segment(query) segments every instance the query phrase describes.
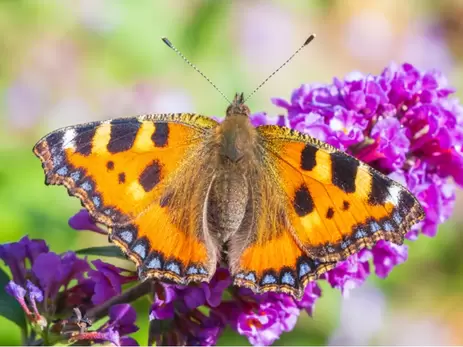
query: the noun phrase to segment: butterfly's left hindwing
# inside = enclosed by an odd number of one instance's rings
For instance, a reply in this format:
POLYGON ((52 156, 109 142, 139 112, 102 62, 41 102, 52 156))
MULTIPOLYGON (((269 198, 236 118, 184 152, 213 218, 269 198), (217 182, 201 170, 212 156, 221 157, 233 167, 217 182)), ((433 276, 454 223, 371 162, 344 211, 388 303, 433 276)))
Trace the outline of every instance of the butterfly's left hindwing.
POLYGON ((295 240, 289 224, 285 216, 285 208, 284 201, 275 188, 276 182, 272 174, 271 167, 266 164, 264 157, 260 157, 257 164, 247 172, 246 176, 249 189, 249 199, 244 217, 238 230, 230 238, 228 242, 228 251, 229 267, 234 278, 234 284, 240 286, 249 288, 258 293, 274 291, 287 293, 299 298, 303 295, 305 287, 309 281, 317 278, 322 274, 336 266, 331 262, 322 262, 309 256, 295 240))
POLYGON ((208 157, 204 142, 217 124, 212 119, 192 114, 166 114, 117 119, 104 122, 96 122, 64 128, 51 133, 39 141, 34 148, 34 153, 41 159, 46 175, 46 183, 66 186, 70 194, 77 196, 95 219, 109 227, 110 237, 135 262, 142 277, 151 276, 156 278, 173 280, 178 283, 208 279, 214 274, 216 262, 216 247, 210 236, 203 232, 202 210, 207 188, 196 182, 208 182, 207 175, 213 175, 206 167, 208 157), (193 162, 196 168, 205 167, 201 173, 203 180, 196 179, 200 172, 192 167, 193 162))
POLYGON ((336 262, 322 262, 307 255, 305 251, 297 244, 289 228, 281 224, 273 225, 265 223, 254 229, 257 234, 254 239, 250 239, 245 242, 235 234, 230 241, 231 270, 234 277, 234 284, 252 289, 255 293, 263 293, 271 291, 282 292, 292 295, 297 298, 301 298, 309 281, 317 279, 322 274, 335 267, 336 262))
POLYGON ((290 129, 273 126, 262 126, 257 128, 262 144, 268 156, 269 166, 274 173, 273 178, 285 196, 287 208, 285 212, 292 226, 292 232, 297 243, 310 256, 321 261, 335 262, 345 259, 362 248, 371 246, 379 240, 387 240, 399 244, 403 243, 404 236, 413 225, 424 218, 423 209, 414 196, 402 186, 353 157, 311 137, 290 129))

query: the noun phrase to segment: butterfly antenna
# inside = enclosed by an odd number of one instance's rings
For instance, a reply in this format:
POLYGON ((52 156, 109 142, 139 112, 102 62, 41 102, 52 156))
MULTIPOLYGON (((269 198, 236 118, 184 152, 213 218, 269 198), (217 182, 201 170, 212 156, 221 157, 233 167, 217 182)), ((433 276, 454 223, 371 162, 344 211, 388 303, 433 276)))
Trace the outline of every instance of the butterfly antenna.
POLYGON ((214 87, 227 101, 230 105, 232 103, 218 87, 205 75, 192 63, 172 44, 168 38, 164 37, 162 37, 162 41, 170 48, 175 52, 189 65, 196 71, 214 87))
POLYGON ((306 46, 317 36, 315 34, 311 34, 305 41, 288 59, 279 67, 272 73, 256 88, 252 91, 244 101, 245 102, 253 95, 271 78, 286 65, 306 46))

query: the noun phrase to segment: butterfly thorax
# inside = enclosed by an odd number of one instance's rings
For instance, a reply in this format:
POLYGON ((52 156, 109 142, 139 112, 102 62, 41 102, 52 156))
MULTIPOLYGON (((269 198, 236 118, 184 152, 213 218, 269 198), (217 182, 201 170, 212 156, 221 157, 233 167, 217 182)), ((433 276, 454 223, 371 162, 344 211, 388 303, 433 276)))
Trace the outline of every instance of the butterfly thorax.
POLYGON ((233 162, 241 161, 245 157, 249 158, 253 154, 255 145, 256 133, 255 129, 252 125, 249 118, 250 112, 249 108, 243 103, 243 94, 236 94, 233 102, 227 109, 225 120, 218 126, 217 132, 220 149, 220 154, 224 160, 230 160, 233 162))

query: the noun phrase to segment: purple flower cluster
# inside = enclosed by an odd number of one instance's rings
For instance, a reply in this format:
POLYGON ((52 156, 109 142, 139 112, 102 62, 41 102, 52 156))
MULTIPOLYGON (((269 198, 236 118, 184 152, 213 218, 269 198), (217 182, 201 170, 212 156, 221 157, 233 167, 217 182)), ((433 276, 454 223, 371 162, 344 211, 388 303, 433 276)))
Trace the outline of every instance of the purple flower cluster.
MULTIPOLYGON (((53 339, 68 339, 72 337, 73 340, 88 339, 90 332, 84 332, 76 334, 72 330, 63 336, 59 336, 66 324, 56 318, 76 309, 80 312, 85 312, 96 305, 100 304, 120 293, 122 284, 136 280, 134 273, 127 276, 121 275, 124 270, 98 260, 89 263, 86 259, 79 258, 76 254, 70 251, 62 254, 51 253, 44 240, 31 240, 26 236, 17 242, 0 245, 0 257, 10 269, 12 278, 4 290, 18 301, 31 324, 38 327, 41 332, 51 324, 50 331, 57 333, 53 339)), ((124 330, 118 329, 116 323, 126 318, 121 315, 125 312, 132 316, 136 313, 126 308, 121 314, 114 305, 113 309, 118 318, 110 317, 111 323, 107 329, 101 331, 123 341, 122 336, 128 333, 124 330)), ((44 342, 51 342, 51 334, 44 334, 44 338, 50 339, 44 342)), ((78 327, 80 323, 74 319, 70 320, 78 327)))
MULTIPOLYGON (((406 186, 422 202, 427 218, 406 235, 411 241, 421 233, 434 237, 438 225, 450 217, 455 199, 455 186, 449 179, 463 186, 463 110, 457 101, 448 98, 452 92, 443 76, 435 71, 421 72, 409 64, 387 67, 379 76, 352 74, 342 81, 336 78, 330 85, 303 85, 294 91, 290 101, 274 98, 274 103, 286 110, 286 114, 272 119, 261 113, 253 115, 251 119, 254 125, 273 124, 288 126, 311 135, 353 155, 406 186)), ((134 288, 139 286, 134 273, 124 274, 125 270, 99 260, 90 263, 70 252, 59 255, 49 251, 44 241, 30 240, 26 237, 18 242, 0 246, 0 257, 11 269, 12 279, 6 289, 21 305, 30 322, 43 329, 52 323, 52 331, 63 333, 63 327, 74 322, 78 329, 66 337, 70 340, 97 343, 107 341, 117 345, 132 345, 137 343, 126 335, 137 331, 135 311, 126 303, 115 304, 109 309, 107 322, 95 330, 90 331, 84 313, 105 305, 107 299, 124 298, 123 284, 132 283, 134 288), (53 324, 55 316, 72 310, 76 313, 73 319, 53 324)), ((140 292, 153 298, 149 316, 150 325, 148 343, 159 345, 214 345, 227 325, 254 345, 271 345, 284 333, 293 329, 302 310, 312 316, 316 301, 323 294, 317 282, 309 283, 301 300, 296 300, 286 294, 270 293, 257 295, 249 290, 231 286, 232 280, 227 269, 219 268, 210 282, 186 286, 153 282, 148 291, 140 292)), ((385 278, 394 267, 407 260, 407 247, 380 241, 370 249, 364 249, 340 263, 320 278, 345 295, 353 288, 360 286, 370 275, 370 262, 374 265, 375 275, 385 278)), ((105 234, 94 222, 86 211, 82 210, 68 222, 75 230, 88 230, 105 234)))
POLYGON ((215 345, 219 336, 227 325, 240 334, 246 336, 253 345, 269 345, 279 338, 282 333, 290 331, 294 328, 301 310, 305 311, 311 315, 315 301, 321 294, 321 290, 315 282, 311 283, 307 288, 301 300, 294 300, 291 296, 274 293, 268 293, 258 296, 248 289, 231 287, 232 280, 227 269, 219 268, 209 284, 203 283, 196 286, 181 286, 162 284, 157 284, 157 288, 154 301, 151 308, 150 319, 154 329, 149 341, 156 341, 156 345, 215 345), (166 320, 171 322, 167 331, 160 328, 166 320), (206 307, 209 315, 202 313, 206 307))
POLYGON ((279 338, 282 333, 293 330, 302 309, 312 316, 315 301, 321 296, 321 290, 316 282, 311 282, 307 287, 303 296, 300 300, 296 300, 286 294, 268 293, 257 295, 245 288, 233 289, 233 300, 224 301, 220 306, 223 315, 227 317, 231 327, 240 334, 246 336, 251 344, 256 345, 270 345, 279 338))
POLYGON ((224 292, 232 283, 228 270, 219 268, 209 283, 201 283, 197 285, 183 286, 155 283, 155 289, 154 300, 151 308, 149 317, 152 327, 149 341, 154 342, 158 345, 215 345, 226 324, 226 320, 221 315, 221 310, 217 308, 222 302, 222 297, 224 292), (165 325, 165 321, 170 321, 169 329, 162 329, 161 325, 165 325), (209 314, 204 314, 200 307, 204 308, 208 308, 209 314))

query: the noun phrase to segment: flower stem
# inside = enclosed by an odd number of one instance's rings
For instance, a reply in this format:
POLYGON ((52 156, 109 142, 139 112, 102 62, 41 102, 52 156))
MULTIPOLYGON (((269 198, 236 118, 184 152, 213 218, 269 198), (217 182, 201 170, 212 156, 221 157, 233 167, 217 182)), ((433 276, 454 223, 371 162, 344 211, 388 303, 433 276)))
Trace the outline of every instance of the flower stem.
POLYGON ((143 296, 147 294, 153 290, 153 280, 147 280, 142 282, 131 288, 125 292, 108 300, 102 304, 98 306, 92 308, 87 311, 86 315, 89 320, 93 323, 104 317, 108 314, 109 309, 114 305, 124 303, 128 303, 134 301, 143 296))

